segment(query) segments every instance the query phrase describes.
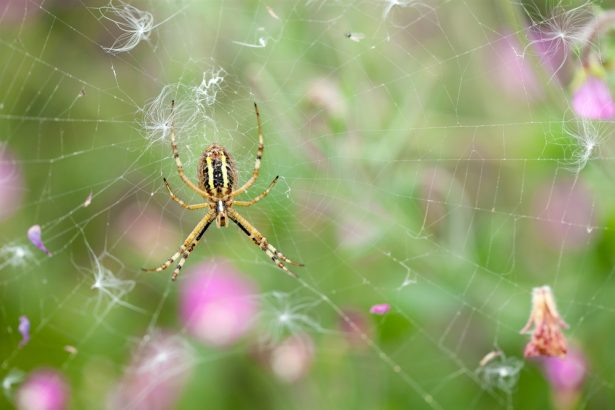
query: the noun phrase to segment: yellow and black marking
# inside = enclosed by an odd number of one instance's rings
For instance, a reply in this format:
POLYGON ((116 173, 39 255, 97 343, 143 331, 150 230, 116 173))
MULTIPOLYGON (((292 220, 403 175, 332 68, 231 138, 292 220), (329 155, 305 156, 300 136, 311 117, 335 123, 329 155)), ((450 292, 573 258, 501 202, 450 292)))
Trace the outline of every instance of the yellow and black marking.
POLYGON ((221 199, 231 194, 235 188, 236 182, 236 171, 234 161, 225 148, 217 144, 213 144, 206 149, 201 158, 199 166, 199 181, 201 188, 205 190, 212 197, 221 199))

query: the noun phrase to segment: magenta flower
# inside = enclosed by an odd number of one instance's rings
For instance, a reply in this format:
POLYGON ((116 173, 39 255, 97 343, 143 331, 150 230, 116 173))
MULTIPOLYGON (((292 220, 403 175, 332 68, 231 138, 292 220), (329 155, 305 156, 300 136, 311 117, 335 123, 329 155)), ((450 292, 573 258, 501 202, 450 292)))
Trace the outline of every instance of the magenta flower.
POLYGON ((587 364, 584 356, 582 352, 575 348, 571 348, 569 353, 564 357, 554 357, 544 358, 542 362, 546 378, 550 383, 554 390, 576 390, 580 389, 584 381, 587 370, 587 364))
MULTIPOLYGON (((22 199, 24 188, 23 179, 19 167, 4 145, 0 145, 0 220, 6 219, 16 211, 22 199)), ((2 9, 0 1, 0 11, 2 9)))
POLYGON ((572 347, 566 356, 562 358, 557 357, 543 358, 542 363, 543 371, 552 388, 552 396, 556 409, 576 409, 582 392, 582 388, 587 372, 587 363, 583 354, 579 349, 572 347))
POLYGON ((19 321, 18 330, 22 337, 22 339, 19 344, 19 347, 22 348, 29 342, 30 338, 30 322, 27 316, 24 315, 20 316, 19 321))
POLYGON ((42 240, 42 233, 40 225, 34 225, 28 229, 27 236, 31 243, 35 245, 39 249, 49 256, 53 254, 46 248, 42 240))
POLYGON ((255 285, 250 281, 243 277, 226 262, 206 262, 192 269, 183 284, 181 291, 181 319, 190 333, 205 343, 214 346, 225 346, 233 343, 251 329, 257 315, 258 305, 255 297, 257 293, 255 285))
POLYGON ((61 410, 67 407, 69 391, 68 386, 61 374, 54 370, 48 369, 41 369, 33 372, 19 388, 16 395, 16 405, 19 410, 61 410))
POLYGON ((110 397, 107 408, 114 409, 153 410, 161 410, 174 408, 191 373, 193 364, 195 363, 192 351, 186 341, 179 337, 155 329, 148 337, 146 342, 139 345, 133 354, 133 358, 124 375, 110 397))
POLYGON ((370 313, 377 315, 382 315, 387 314, 390 309, 390 305, 388 304, 375 304, 377 305, 373 305, 370 309, 370 313))
POLYGON ((607 120, 615 118, 615 104, 608 86, 606 82, 592 75, 588 75, 586 81, 574 93, 572 101, 572 106, 577 115, 583 118, 598 120, 607 120))

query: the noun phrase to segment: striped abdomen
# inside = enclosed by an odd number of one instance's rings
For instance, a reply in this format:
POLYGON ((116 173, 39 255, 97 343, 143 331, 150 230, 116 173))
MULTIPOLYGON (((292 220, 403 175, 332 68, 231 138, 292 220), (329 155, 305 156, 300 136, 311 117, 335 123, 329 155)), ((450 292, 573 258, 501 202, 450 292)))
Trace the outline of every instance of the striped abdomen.
POLYGON ((205 150, 200 160, 198 170, 198 176, 200 188, 204 190, 214 197, 222 197, 229 194, 234 190, 236 183, 236 170, 234 161, 227 151, 221 145, 213 144, 205 150))

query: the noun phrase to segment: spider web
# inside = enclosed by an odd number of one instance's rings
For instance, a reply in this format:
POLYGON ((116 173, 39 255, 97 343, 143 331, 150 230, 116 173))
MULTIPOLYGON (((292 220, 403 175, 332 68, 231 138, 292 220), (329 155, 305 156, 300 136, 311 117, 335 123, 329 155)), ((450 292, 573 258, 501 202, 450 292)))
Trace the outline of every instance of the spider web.
POLYGON ((0 165, 6 172, 0 236, 0 368, 5 395, 2 406, 14 404, 15 391, 32 368, 57 368, 69 381, 74 409, 117 404, 139 409, 157 384, 173 378, 185 383, 178 408, 196 408, 206 397, 212 408, 246 408, 261 398, 265 408, 312 407, 320 403, 339 408, 545 408, 552 398, 539 364, 522 360, 526 337, 518 334, 529 314, 532 288, 548 283, 554 290, 561 313, 570 326, 566 338, 586 354, 590 369, 579 404, 583 407, 600 407, 614 395, 608 376, 615 367, 606 335, 613 324, 612 189, 611 123, 580 122, 571 111, 567 87, 577 57, 557 57, 562 48, 572 49, 593 9, 594 3, 527 5, 506 1, 299 1, 239 2, 156 1, 99 3, 32 1, 1 3, 0 165), (236 157, 240 182, 251 176, 258 139, 252 102, 259 102, 266 149, 259 179, 243 198, 254 198, 278 174, 280 181, 264 201, 239 211, 288 257, 305 263, 296 280, 283 273, 233 225, 224 230, 210 229, 188 260, 177 284, 170 281, 171 271, 142 273, 140 267, 158 265, 174 252, 203 214, 184 210, 170 199, 161 181, 165 176, 179 197, 192 204, 199 200, 179 179, 170 148, 171 99, 176 101, 175 120, 179 150, 187 175, 193 178, 202 149, 216 141, 236 157), (178 315, 178 288, 203 261, 230 264, 254 283, 261 311, 256 333, 229 348, 213 349, 196 342, 178 315), (305 376, 293 386, 280 382, 250 354, 256 345, 275 344, 293 334, 313 342, 313 363, 305 376), (142 376, 145 367, 157 373, 146 389, 124 402, 117 383, 142 376), (25 233, 31 225, 39 224, 49 257, 30 244, 25 233), (19 316, 30 319, 30 342, 20 349, 19 316), (369 315, 370 306, 388 302, 392 310, 382 317, 369 315), (152 349, 159 361, 143 364, 139 358, 152 349), (481 358, 494 350, 502 354, 482 367, 481 358), (241 387, 247 399, 227 399, 241 387), (553 69, 543 69, 541 46, 553 69), (543 38, 526 35, 534 29, 543 31, 543 38), (353 333, 360 348, 347 341, 353 333), (521 82, 514 81, 529 67, 521 82))

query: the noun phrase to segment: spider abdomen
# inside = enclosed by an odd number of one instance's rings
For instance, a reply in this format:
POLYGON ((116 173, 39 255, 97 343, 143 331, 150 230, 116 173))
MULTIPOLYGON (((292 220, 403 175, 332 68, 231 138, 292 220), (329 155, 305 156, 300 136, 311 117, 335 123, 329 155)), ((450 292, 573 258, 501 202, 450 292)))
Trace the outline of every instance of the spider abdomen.
POLYGON ((220 198, 230 194, 235 189, 236 181, 236 173, 235 162, 225 148, 217 144, 213 144, 206 149, 200 159, 198 170, 198 176, 200 188, 204 190, 213 197, 220 198))

